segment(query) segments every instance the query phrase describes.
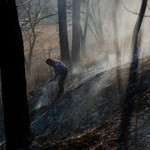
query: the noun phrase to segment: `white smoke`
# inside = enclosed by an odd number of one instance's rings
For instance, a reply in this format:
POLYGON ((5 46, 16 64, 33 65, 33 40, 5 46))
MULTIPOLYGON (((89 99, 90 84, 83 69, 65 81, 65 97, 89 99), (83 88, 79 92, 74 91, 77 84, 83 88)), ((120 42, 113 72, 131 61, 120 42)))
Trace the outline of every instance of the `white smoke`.
POLYGON ((49 99, 50 99, 53 94, 54 96, 54 93, 56 93, 57 86, 57 82, 53 81, 53 82, 48 84, 48 85, 43 88, 42 89, 42 93, 43 93, 40 97, 35 107, 35 109, 38 109, 46 105, 48 105, 49 99), (52 86, 52 91, 51 89, 52 86))
POLYGON ((35 107, 35 109, 38 109, 47 104, 48 99, 48 95, 49 95, 47 87, 44 87, 42 90, 43 94, 39 99, 35 107))

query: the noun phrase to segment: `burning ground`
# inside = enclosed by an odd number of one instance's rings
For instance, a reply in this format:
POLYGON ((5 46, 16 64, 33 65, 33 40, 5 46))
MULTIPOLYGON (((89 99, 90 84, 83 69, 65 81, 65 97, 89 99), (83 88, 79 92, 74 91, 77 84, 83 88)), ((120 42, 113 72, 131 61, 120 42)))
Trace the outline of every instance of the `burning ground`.
MULTIPOLYGON (((34 134, 35 132, 36 141, 42 141, 35 146, 41 149, 47 148, 51 146, 51 149, 93 149, 123 149, 121 123, 121 116, 120 103, 121 105, 120 97, 118 93, 116 73, 116 68, 113 69, 100 73, 76 83, 80 83, 68 88, 68 89, 62 98, 54 102, 53 113, 52 112, 52 105, 50 99, 47 105, 37 110, 36 109, 35 117, 33 114, 34 121, 32 124, 34 134), (55 124, 54 122, 54 118, 55 116, 55 124), (44 148, 40 147, 40 143, 42 147, 44 148)), ((130 124, 128 133, 129 143, 128 143, 132 150, 136 146, 140 147, 145 148, 150 144, 148 143, 149 137, 149 122, 148 118, 149 118, 148 112, 149 108, 149 63, 150 63, 148 58, 145 58, 145 62, 146 63, 142 64, 142 59, 139 63, 138 74, 138 81, 140 90, 140 94, 138 91, 134 98, 135 104, 134 102, 133 113, 129 119, 130 124), (141 80, 143 85, 141 89, 141 80)), ((128 82, 128 78, 130 63, 129 63, 121 67, 122 73, 122 81, 124 85, 124 92, 128 82)))
MULTIPOLYGON (((116 68, 97 74, 87 79, 85 79, 78 84, 70 87, 62 98, 55 102, 53 108, 54 112, 55 122, 54 121, 51 104, 50 101, 47 106, 44 106, 38 110, 39 114, 41 115, 32 125, 34 133, 38 133, 37 136, 35 135, 37 141, 42 143, 38 143, 35 147, 42 149, 50 148, 53 149, 119 149, 123 149, 121 123, 121 116, 120 103, 121 105, 120 97, 118 93, 116 73, 116 68)), ((140 92, 138 91, 134 97, 134 105, 131 117, 129 119, 128 141, 129 141, 128 145, 133 149, 137 146, 138 147, 145 148, 149 146, 149 118, 149 92, 149 64, 150 62, 148 58, 144 58, 146 59, 139 62, 138 75, 138 81, 140 92), (145 61, 145 63, 141 62, 145 61)), ((130 63, 129 63, 121 67, 122 73, 122 81, 124 85, 124 91, 125 91, 128 80, 129 71, 130 63)))
MULTIPOLYGON (((95 70, 90 69, 86 72, 82 76, 78 74, 78 78, 74 78, 77 74, 68 78, 72 78, 71 83, 67 80, 66 91, 62 98, 54 101, 52 106, 52 100, 54 100, 55 94, 57 92, 57 88, 52 90, 52 95, 50 94, 51 88, 51 84, 45 87, 34 97, 29 97, 29 105, 32 124, 32 128, 35 138, 35 142, 31 145, 29 149, 92 149, 123 149, 122 135, 121 124, 121 116, 120 103, 121 105, 120 97, 118 93, 117 79, 116 74, 116 68, 114 68, 100 73, 96 73, 95 70), (86 76, 88 73, 90 77, 86 76)), ((129 146, 133 149, 137 146, 143 148, 149 147, 149 99, 149 84, 150 80, 149 75, 149 68, 150 62, 148 58, 145 58, 145 60, 139 62, 138 75, 138 83, 140 90, 140 94, 138 89, 138 91, 133 99, 135 100, 133 111, 129 119, 130 124, 129 128, 128 135, 129 146)), ((130 63, 121 66, 123 87, 125 91, 128 80, 129 71, 130 63)), ((1 131, 4 131, 4 126, 1 121, 1 131)), ((3 121, 2 114, 2 110, 1 113, 1 119, 3 121)), ((0 135, 4 137, 4 132, 0 135)), ((52 84, 55 86, 55 83, 52 84)))

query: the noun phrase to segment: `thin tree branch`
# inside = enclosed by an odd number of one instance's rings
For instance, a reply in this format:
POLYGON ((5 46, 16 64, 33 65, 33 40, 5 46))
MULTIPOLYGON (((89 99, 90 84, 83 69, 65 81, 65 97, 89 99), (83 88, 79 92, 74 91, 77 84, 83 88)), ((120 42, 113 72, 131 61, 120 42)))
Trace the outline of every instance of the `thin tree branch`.
MULTIPOLYGON (((90 30, 94 36, 98 44, 98 42, 97 37, 90 25, 88 23, 88 26, 90 30)), ((82 16, 81 19, 83 19, 85 22, 85 20, 82 16)))
POLYGON ((24 5, 30 1, 31 0, 27 0, 26 2, 20 4, 16 4, 19 6, 24 5))
POLYGON ((105 17, 106 13, 108 7, 106 7, 104 14, 104 19, 103 17, 102 25, 103 25, 105 21, 105 17))
POLYGON ((145 15, 139 14, 135 12, 131 11, 128 9, 127 8, 124 4, 122 0, 121 3, 122 3, 124 8, 129 12, 135 15, 143 16, 144 17, 150 17, 150 15, 145 15))
POLYGON ((39 18, 37 22, 35 23, 37 24, 43 19, 53 16, 58 15, 58 13, 54 14, 52 14, 39 18))

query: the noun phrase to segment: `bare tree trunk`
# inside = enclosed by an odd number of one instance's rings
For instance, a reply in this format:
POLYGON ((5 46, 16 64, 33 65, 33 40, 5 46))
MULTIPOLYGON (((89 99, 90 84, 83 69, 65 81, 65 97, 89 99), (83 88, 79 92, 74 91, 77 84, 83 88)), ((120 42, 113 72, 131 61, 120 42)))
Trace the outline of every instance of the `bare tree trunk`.
POLYGON ((97 19, 98 25, 100 32, 100 41, 101 45, 104 45, 104 35, 102 27, 102 22, 100 10, 100 0, 97 0, 97 10, 98 8, 97 13, 98 18, 97 19))
MULTIPOLYGON (((146 8, 147 4, 147 1, 149 0, 143 0, 142 3, 137 21, 133 32, 132 41, 132 48, 133 52, 132 61, 130 68, 128 83, 126 91, 126 100, 124 104, 124 113, 125 113, 124 117, 126 121, 125 131, 126 129, 127 133, 125 134, 128 134, 129 130, 128 132, 128 127, 130 122, 129 121, 131 117, 134 107, 134 99, 133 99, 136 94, 138 93, 137 82, 137 71, 136 71, 138 67, 138 61, 139 61, 137 56, 138 54, 138 49, 137 44, 138 34, 140 30, 141 25, 142 23, 146 8)), ((136 148, 137 150, 137 147, 136 148)))
POLYGON ((73 63, 77 62, 80 58, 80 30, 81 32, 80 23, 80 10, 81 0, 73 0, 73 31, 72 46, 72 59, 73 63))
POLYGON ((86 39, 87 31, 88 21, 89 7, 89 0, 87 0, 86 5, 87 8, 86 13, 85 23, 83 35, 82 40, 82 45, 81 43, 82 47, 82 51, 84 54, 85 56, 86 54, 86 39))
POLYGON ((147 4, 147 0, 143 0, 140 11, 138 16, 137 21, 134 28, 132 39, 132 44, 131 42, 132 47, 131 47, 133 51, 132 62, 130 69, 129 80, 129 85, 130 83, 130 82, 135 83, 137 82, 137 74, 136 76, 137 72, 133 70, 136 70, 138 67, 138 56, 137 58, 138 53, 138 49, 137 44, 138 36, 140 29, 142 23, 146 8, 147 4))
POLYGON ((17 150, 23 147, 26 147, 32 142, 33 138, 30 119, 29 115, 29 111, 27 98, 26 87, 25 71, 24 62, 24 50, 22 36, 18 20, 18 16, 16 8, 15 0, 3 0, 1 3, 0 9, 2 16, 1 14, 1 19, 3 22, 0 26, 3 30, 2 35, 1 45, 3 48, 0 53, 1 57, 1 70, 2 90, 2 94, 4 114, 5 127, 6 141, 6 146, 7 150, 11 150, 13 149, 17 150))
POLYGON ((58 15, 57 13, 55 14, 48 14, 46 15, 42 13, 46 12, 43 10, 43 5, 45 2, 40 1, 42 0, 31 1, 27 1, 29 2, 25 4, 22 2, 24 2, 23 0, 19 0, 22 5, 19 7, 22 12, 21 16, 27 24, 26 28, 25 26, 21 27, 23 28, 23 32, 25 36, 25 38, 28 42, 30 47, 29 52, 29 54, 26 59, 26 64, 28 73, 30 73, 31 69, 32 63, 33 52, 36 41, 38 35, 36 30, 36 27, 40 21, 51 16, 58 15), (21 7, 23 8, 20 8, 21 7))
POLYGON ((32 29, 33 35, 33 39, 34 40, 30 41, 30 50, 28 58, 28 61, 25 61, 27 68, 28 73, 32 73, 31 72, 32 58, 34 46, 35 46, 36 37, 34 29, 32 29))
POLYGON ((59 34, 60 42, 61 56, 61 60, 64 61, 68 61, 70 62, 69 48, 68 43, 68 39, 67 26, 66 11, 66 0, 58 0, 58 8, 59 24, 59 34))
MULTIPOLYGON (((91 9, 89 9, 89 16, 91 20, 95 31, 97 36, 97 40, 99 41, 100 33, 98 26, 98 23, 94 15, 95 14, 93 14, 91 9)), ((99 46, 99 43, 98 44, 99 46)))
POLYGON ((146 8, 147 4, 147 0, 143 0, 141 8, 139 14, 137 21, 134 28, 132 39, 132 50, 135 51, 135 55, 137 52, 136 51, 138 50, 137 46, 137 42, 138 36, 140 29, 142 23, 146 8))

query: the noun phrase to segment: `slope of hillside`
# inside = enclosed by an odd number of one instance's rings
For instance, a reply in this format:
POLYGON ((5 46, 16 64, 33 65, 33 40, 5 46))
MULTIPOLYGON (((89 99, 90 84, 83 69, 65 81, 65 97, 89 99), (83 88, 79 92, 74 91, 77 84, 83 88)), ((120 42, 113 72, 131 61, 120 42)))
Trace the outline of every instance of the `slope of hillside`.
MULTIPOLYGON (((48 107, 48 112, 46 112, 42 118, 47 119, 46 124, 49 123, 48 130, 42 133, 46 133, 37 137, 37 141, 41 143, 34 143, 34 147, 41 149, 94 149, 123 149, 123 141, 121 125, 122 121, 121 119, 120 100, 118 93, 116 75, 116 68, 113 69, 97 74, 83 81, 81 84, 77 85, 71 89, 59 100, 54 103, 55 124, 53 124, 52 113, 51 115, 52 110, 48 107)), ((128 140, 128 144, 132 150, 136 147, 147 149, 149 146, 149 115, 150 91, 149 65, 150 61, 146 58, 145 63, 141 63, 145 60, 141 60, 139 63, 139 68, 137 69, 138 79, 138 87, 140 88, 135 95, 134 100, 134 105, 131 117, 129 119, 130 124, 128 127, 129 131, 128 140), (143 85, 141 86, 141 80, 143 85)), ((130 64, 129 63, 122 67, 122 82, 124 86, 124 92, 126 86, 128 82, 128 77, 130 64)), ((40 120, 38 124, 40 124, 40 120)), ((44 122, 43 125, 44 128, 44 122)))
MULTIPOLYGON (((37 123, 38 127, 41 122, 44 129, 40 135, 40 128, 38 128, 39 133, 37 139, 37 141, 46 141, 46 140, 51 142, 56 140, 65 139, 68 144, 70 144, 71 136, 74 139, 71 146, 80 144, 87 149, 86 145, 90 145, 92 150, 93 145, 97 146, 97 144, 92 144, 92 137, 94 138, 98 134, 98 130, 102 135, 98 138, 100 138, 102 143, 106 141, 111 144, 112 143, 107 141, 113 141, 116 148, 117 142, 120 147, 123 143, 120 140, 121 131, 121 127, 120 98, 118 94, 117 82, 116 73, 116 68, 97 74, 85 80, 81 84, 77 84, 74 87, 69 89, 62 98, 55 102, 54 103, 54 108, 55 125, 53 119, 52 111, 51 107, 47 106, 48 108, 46 113, 38 120, 33 125, 33 130, 37 123), (86 142, 83 144, 85 142, 78 142, 79 137, 79 141, 83 138, 86 142), (103 133, 107 137, 106 139, 103 137, 103 133), (88 135, 91 142, 87 140, 88 135), (46 126, 44 123, 46 119, 46 126)), ((132 147, 136 142, 136 137, 139 141, 137 143, 141 146, 145 145, 147 140, 148 134, 146 131, 148 127, 148 119, 143 119, 149 117, 145 114, 148 114, 149 102, 149 84, 150 80, 149 75, 149 60, 142 64, 143 59, 139 63, 139 67, 137 71, 138 75, 138 82, 141 92, 136 94, 141 100, 139 105, 137 105, 139 102, 137 98, 135 100, 135 106, 132 115, 130 119, 130 133, 129 138, 135 139, 130 143, 132 147), (141 88, 141 79, 143 84, 143 88, 141 88), (141 138, 143 140, 144 137, 144 142, 141 142, 141 138), (134 131, 137 129, 138 133, 134 131)), ((122 82, 124 86, 124 92, 126 86, 128 82, 128 77, 130 64, 129 63, 122 67, 122 82)), ((104 144, 100 144, 103 148, 104 144)))
MULTIPOLYGON (((43 90, 36 95, 36 97, 30 98, 29 101, 30 112, 32 121, 32 127, 35 138, 35 140, 29 149, 87 149, 95 150, 102 149, 123 149, 122 137, 121 122, 120 97, 118 93, 116 73, 116 68, 94 75, 87 79, 82 81, 81 83, 77 82, 75 85, 68 88, 62 98, 55 101, 52 108, 51 95, 45 96, 44 98, 45 90, 43 90), (40 99, 45 101, 40 107, 36 107, 40 99)), ((135 106, 132 114, 130 120, 130 128, 129 126, 130 133, 128 136, 130 143, 129 142, 131 149, 136 145, 143 147, 147 147, 149 144, 149 132, 148 127, 150 122, 149 121, 148 111, 149 109, 149 90, 150 86, 149 69, 149 65, 150 61, 149 60, 142 64, 139 61, 138 76, 138 83, 140 83, 142 78, 142 82, 144 85, 140 93, 136 93, 141 97, 140 105, 137 97, 135 100, 135 106)), ((122 73, 122 82, 124 86, 124 92, 126 86, 128 82, 128 77, 130 64, 129 63, 121 67, 122 73)), ((46 90, 50 91, 50 86, 48 86, 46 90)))

